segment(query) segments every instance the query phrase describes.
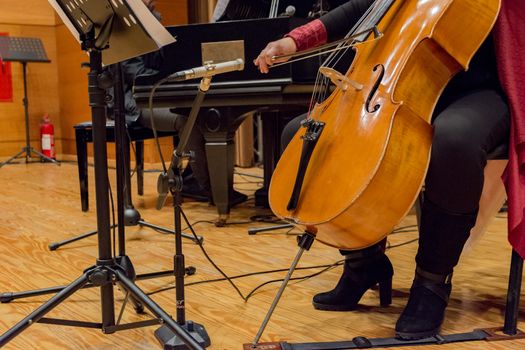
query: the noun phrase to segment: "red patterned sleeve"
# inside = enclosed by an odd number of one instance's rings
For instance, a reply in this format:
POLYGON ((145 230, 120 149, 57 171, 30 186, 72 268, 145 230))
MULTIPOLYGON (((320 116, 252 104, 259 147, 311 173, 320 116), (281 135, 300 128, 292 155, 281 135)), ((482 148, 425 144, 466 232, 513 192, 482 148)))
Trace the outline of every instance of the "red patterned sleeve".
POLYGON ((312 21, 305 25, 296 28, 286 35, 284 36, 292 38, 295 42, 297 47, 297 51, 301 51, 321 45, 327 42, 327 32, 326 28, 322 22, 318 19, 312 21))

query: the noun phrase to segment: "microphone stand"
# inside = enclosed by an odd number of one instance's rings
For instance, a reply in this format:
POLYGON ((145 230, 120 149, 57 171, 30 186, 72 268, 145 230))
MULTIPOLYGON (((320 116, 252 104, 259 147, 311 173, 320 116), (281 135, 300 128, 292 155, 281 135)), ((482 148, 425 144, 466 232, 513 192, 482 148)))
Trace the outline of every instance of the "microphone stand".
MULTIPOLYGON (((181 219, 183 217, 187 225, 190 225, 181 207, 182 201, 181 193, 183 182, 182 173, 184 169, 183 161, 191 159, 191 154, 185 151, 190 135, 193 129, 201 106, 206 93, 209 89, 211 82, 211 75, 202 78, 187 121, 183 129, 178 146, 173 153, 170 165, 167 174, 159 178, 159 191, 162 197, 162 192, 169 190, 173 198, 175 243, 174 268, 176 292, 176 303, 177 307, 176 316, 177 323, 189 333, 199 344, 204 344, 205 348, 212 344, 204 326, 185 319, 185 296, 184 289, 185 261, 182 249, 182 230, 181 219)), ((188 349, 188 347, 182 340, 171 328, 164 325, 155 331, 155 335, 165 350, 177 350, 188 349)))

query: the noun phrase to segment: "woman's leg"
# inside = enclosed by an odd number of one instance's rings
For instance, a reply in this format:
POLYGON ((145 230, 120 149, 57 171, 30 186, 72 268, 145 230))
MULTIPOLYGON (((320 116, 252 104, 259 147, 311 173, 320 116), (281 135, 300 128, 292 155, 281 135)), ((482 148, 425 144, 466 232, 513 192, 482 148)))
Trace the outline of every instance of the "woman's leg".
POLYGON ((307 114, 306 113, 296 117, 287 123, 284 128, 282 133, 281 134, 281 154, 283 153, 288 144, 292 139, 293 137, 301 127, 301 122, 306 118, 307 114))
POLYGON ((345 259, 343 267, 343 272, 335 288, 329 291, 316 294, 313 298, 313 307, 320 310, 339 311, 347 311, 354 310, 357 306, 360 300, 366 291, 377 284, 379 284, 380 306, 387 306, 391 304, 391 290, 393 271, 392 265, 385 253, 386 238, 381 241, 369 247, 363 249, 344 251, 346 250, 339 250, 345 259))
POLYGON ((435 118, 431 158, 425 182, 425 193, 421 216, 419 246, 416 258, 417 267, 416 274, 408 303, 396 326, 397 335, 404 338, 419 338, 433 335, 438 332, 443 319, 451 288, 450 280, 453 269, 457 264, 464 245, 476 220, 478 205, 483 185, 483 172, 487 159, 487 153, 499 145, 507 141, 509 133, 508 107, 505 101, 495 90, 479 90, 466 95, 452 103, 435 118))

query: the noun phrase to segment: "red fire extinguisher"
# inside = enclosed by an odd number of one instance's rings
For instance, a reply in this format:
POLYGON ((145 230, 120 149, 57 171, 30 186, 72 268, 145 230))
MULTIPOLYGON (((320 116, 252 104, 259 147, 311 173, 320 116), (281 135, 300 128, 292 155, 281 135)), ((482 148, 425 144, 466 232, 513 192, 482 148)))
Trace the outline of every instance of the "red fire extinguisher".
POLYGON ((48 113, 46 113, 43 117, 40 127, 41 144, 42 148, 42 153, 46 156, 50 158, 55 159, 54 133, 54 127, 50 120, 48 113))

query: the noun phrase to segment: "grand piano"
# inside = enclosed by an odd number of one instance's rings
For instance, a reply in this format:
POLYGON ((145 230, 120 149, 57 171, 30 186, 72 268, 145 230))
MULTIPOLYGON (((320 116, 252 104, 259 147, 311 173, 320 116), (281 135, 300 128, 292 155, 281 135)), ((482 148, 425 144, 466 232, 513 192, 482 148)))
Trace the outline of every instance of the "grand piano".
MULTIPOLYGON (((234 155, 233 137, 237 128, 247 116, 255 112, 260 113, 263 123, 264 171, 264 187, 256 193, 256 205, 267 206, 266 190, 272 173, 279 156, 279 139, 284 121, 305 112, 309 105, 315 78, 320 62, 318 57, 272 69, 268 75, 261 74, 251 62, 269 41, 278 39, 295 27, 306 21, 292 17, 280 17, 167 27, 168 31, 177 38, 176 42, 163 48, 164 63, 158 74, 137 77, 134 86, 134 96, 139 107, 146 108, 152 87, 156 82, 174 72, 202 65, 202 43, 242 40, 244 46, 245 70, 238 72, 233 72, 215 76, 201 108, 197 122, 197 127, 201 128, 205 139, 212 194, 219 216, 219 223, 224 223, 230 212, 228 190, 233 183, 234 155)), ((175 108, 178 114, 187 114, 191 108, 199 81, 192 81, 163 84, 157 89, 153 99, 154 107, 166 107, 175 108)))

